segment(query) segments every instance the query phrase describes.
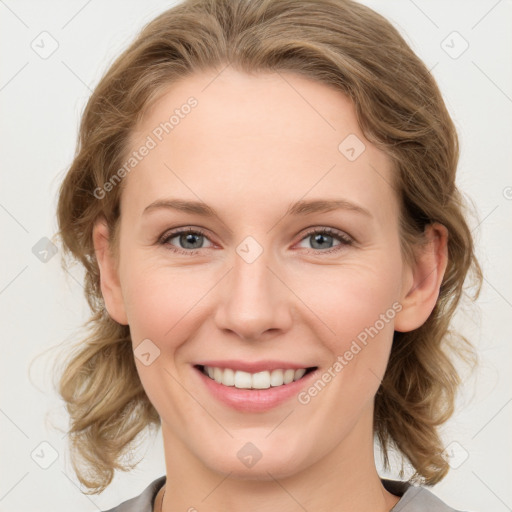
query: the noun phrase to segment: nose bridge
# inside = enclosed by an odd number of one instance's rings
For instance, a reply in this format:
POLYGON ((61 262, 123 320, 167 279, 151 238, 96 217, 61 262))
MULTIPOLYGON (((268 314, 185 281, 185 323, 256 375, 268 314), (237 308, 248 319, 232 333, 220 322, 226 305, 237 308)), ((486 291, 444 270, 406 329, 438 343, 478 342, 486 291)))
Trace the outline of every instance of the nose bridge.
POLYGON ((217 309, 216 320, 219 328, 232 330, 242 337, 248 339, 256 339, 271 329, 285 329, 289 324, 290 314, 287 302, 285 287, 269 268, 273 266, 270 250, 265 250, 253 237, 247 237, 236 249, 233 261, 233 267, 225 283, 228 292, 222 295, 227 298, 220 303, 217 309))

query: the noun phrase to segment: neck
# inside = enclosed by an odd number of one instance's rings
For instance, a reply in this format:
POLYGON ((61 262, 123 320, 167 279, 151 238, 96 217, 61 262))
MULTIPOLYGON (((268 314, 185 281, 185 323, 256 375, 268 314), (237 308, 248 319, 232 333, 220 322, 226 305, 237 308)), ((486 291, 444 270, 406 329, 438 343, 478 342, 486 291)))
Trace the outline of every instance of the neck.
POLYGON ((288 464, 285 471, 281 468, 256 471, 259 465, 254 466, 249 476, 234 476, 233 471, 221 473, 208 466, 198 458, 162 423, 162 433, 164 441, 167 479, 162 511, 167 512, 178 510, 208 509, 213 512, 234 512, 245 509, 250 502, 252 512, 302 512, 306 510, 329 510, 339 512, 365 512, 369 510, 380 512, 389 512, 399 499, 385 490, 376 471, 373 451, 372 410, 361 420, 341 442, 326 454, 311 454, 312 464, 301 464, 299 460, 296 467, 303 467, 296 471, 288 464))

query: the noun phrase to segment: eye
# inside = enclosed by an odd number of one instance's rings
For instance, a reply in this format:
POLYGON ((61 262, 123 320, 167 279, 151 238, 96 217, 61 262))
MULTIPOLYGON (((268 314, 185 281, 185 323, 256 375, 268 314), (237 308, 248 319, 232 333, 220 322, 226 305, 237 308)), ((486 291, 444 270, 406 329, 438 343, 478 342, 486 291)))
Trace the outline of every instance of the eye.
POLYGON ((346 246, 351 246, 354 242, 354 240, 343 232, 335 230, 331 228, 326 228, 318 229, 318 228, 308 232, 301 242, 309 240, 315 252, 329 253, 341 250, 346 246), (339 243, 333 246, 332 244, 336 239, 339 243))
MULTIPOLYGON (((159 244, 163 245, 174 252, 190 256, 195 254, 201 249, 212 247, 212 245, 205 233, 200 228, 189 228, 185 229, 179 229, 166 233, 160 237, 159 244), (205 240, 209 241, 211 245, 207 247, 202 247, 205 240), (180 247, 176 247, 176 242, 171 242, 176 239, 180 247)), ((301 242, 311 240, 312 250, 317 253, 321 253, 325 254, 341 250, 345 247, 353 244, 354 240, 343 232, 329 228, 317 228, 310 231, 302 238, 301 242), (335 240, 339 244, 332 245, 335 240)))
POLYGON ((165 233, 159 240, 159 244, 167 246, 171 250, 180 254, 191 255, 196 253, 198 249, 202 249, 203 240, 209 240, 206 236, 204 232, 197 228, 189 228, 184 230, 177 230, 165 233), (170 241, 177 239, 178 243, 182 246, 182 248, 174 246, 170 241))

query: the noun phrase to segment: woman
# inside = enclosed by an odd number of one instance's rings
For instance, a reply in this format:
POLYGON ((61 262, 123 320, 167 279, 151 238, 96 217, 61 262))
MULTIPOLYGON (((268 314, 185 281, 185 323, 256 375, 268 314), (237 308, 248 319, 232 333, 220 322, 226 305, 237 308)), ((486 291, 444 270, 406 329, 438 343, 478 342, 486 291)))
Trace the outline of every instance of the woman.
POLYGON ((482 279, 455 180, 458 155, 457 134, 433 77, 392 26, 369 8, 347 0, 189 0, 161 14, 145 27, 134 43, 118 58, 93 92, 83 115, 77 154, 59 192, 58 219, 64 249, 86 267, 86 295, 93 312, 88 338, 79 344, 62 376, 59 389, 71 415, 70 439, 77 478, 93 492, 102 492, 111 482, 114 470, 134 467, 123 459, 147 428, 161 426, 167 472, 138 496, 111 511, 252 510, 451 511, 425 487, 439 482, 449 470, 437 428, 451 416, 459 379, 449 353, 471 356, 471 346, 462 338, 447 337, 449 323, 459 301, 468 271, 482 279), (389 449, 397 449, 416 471, 407 483, 379 478, 374 457, 374 436, 388 461, 389 449))

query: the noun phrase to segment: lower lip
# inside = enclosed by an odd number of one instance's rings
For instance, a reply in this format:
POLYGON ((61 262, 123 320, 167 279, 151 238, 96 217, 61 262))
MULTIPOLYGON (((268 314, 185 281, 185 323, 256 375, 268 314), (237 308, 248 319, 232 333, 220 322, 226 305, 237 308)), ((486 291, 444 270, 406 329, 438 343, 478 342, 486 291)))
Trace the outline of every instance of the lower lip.
POLYGON ((199 375, 202 381, 214 397, 225 404, 239 411, 246 412, 263 412, 275 407, 283 403, 299 393, 314 377, 318 369, 310 372, 300 379, 284 385, 257 390, 249 389, 240 389, 233 386, 226 386, 219 383, 205 375, 200 368, 194 367, 194 369, 199 375))

